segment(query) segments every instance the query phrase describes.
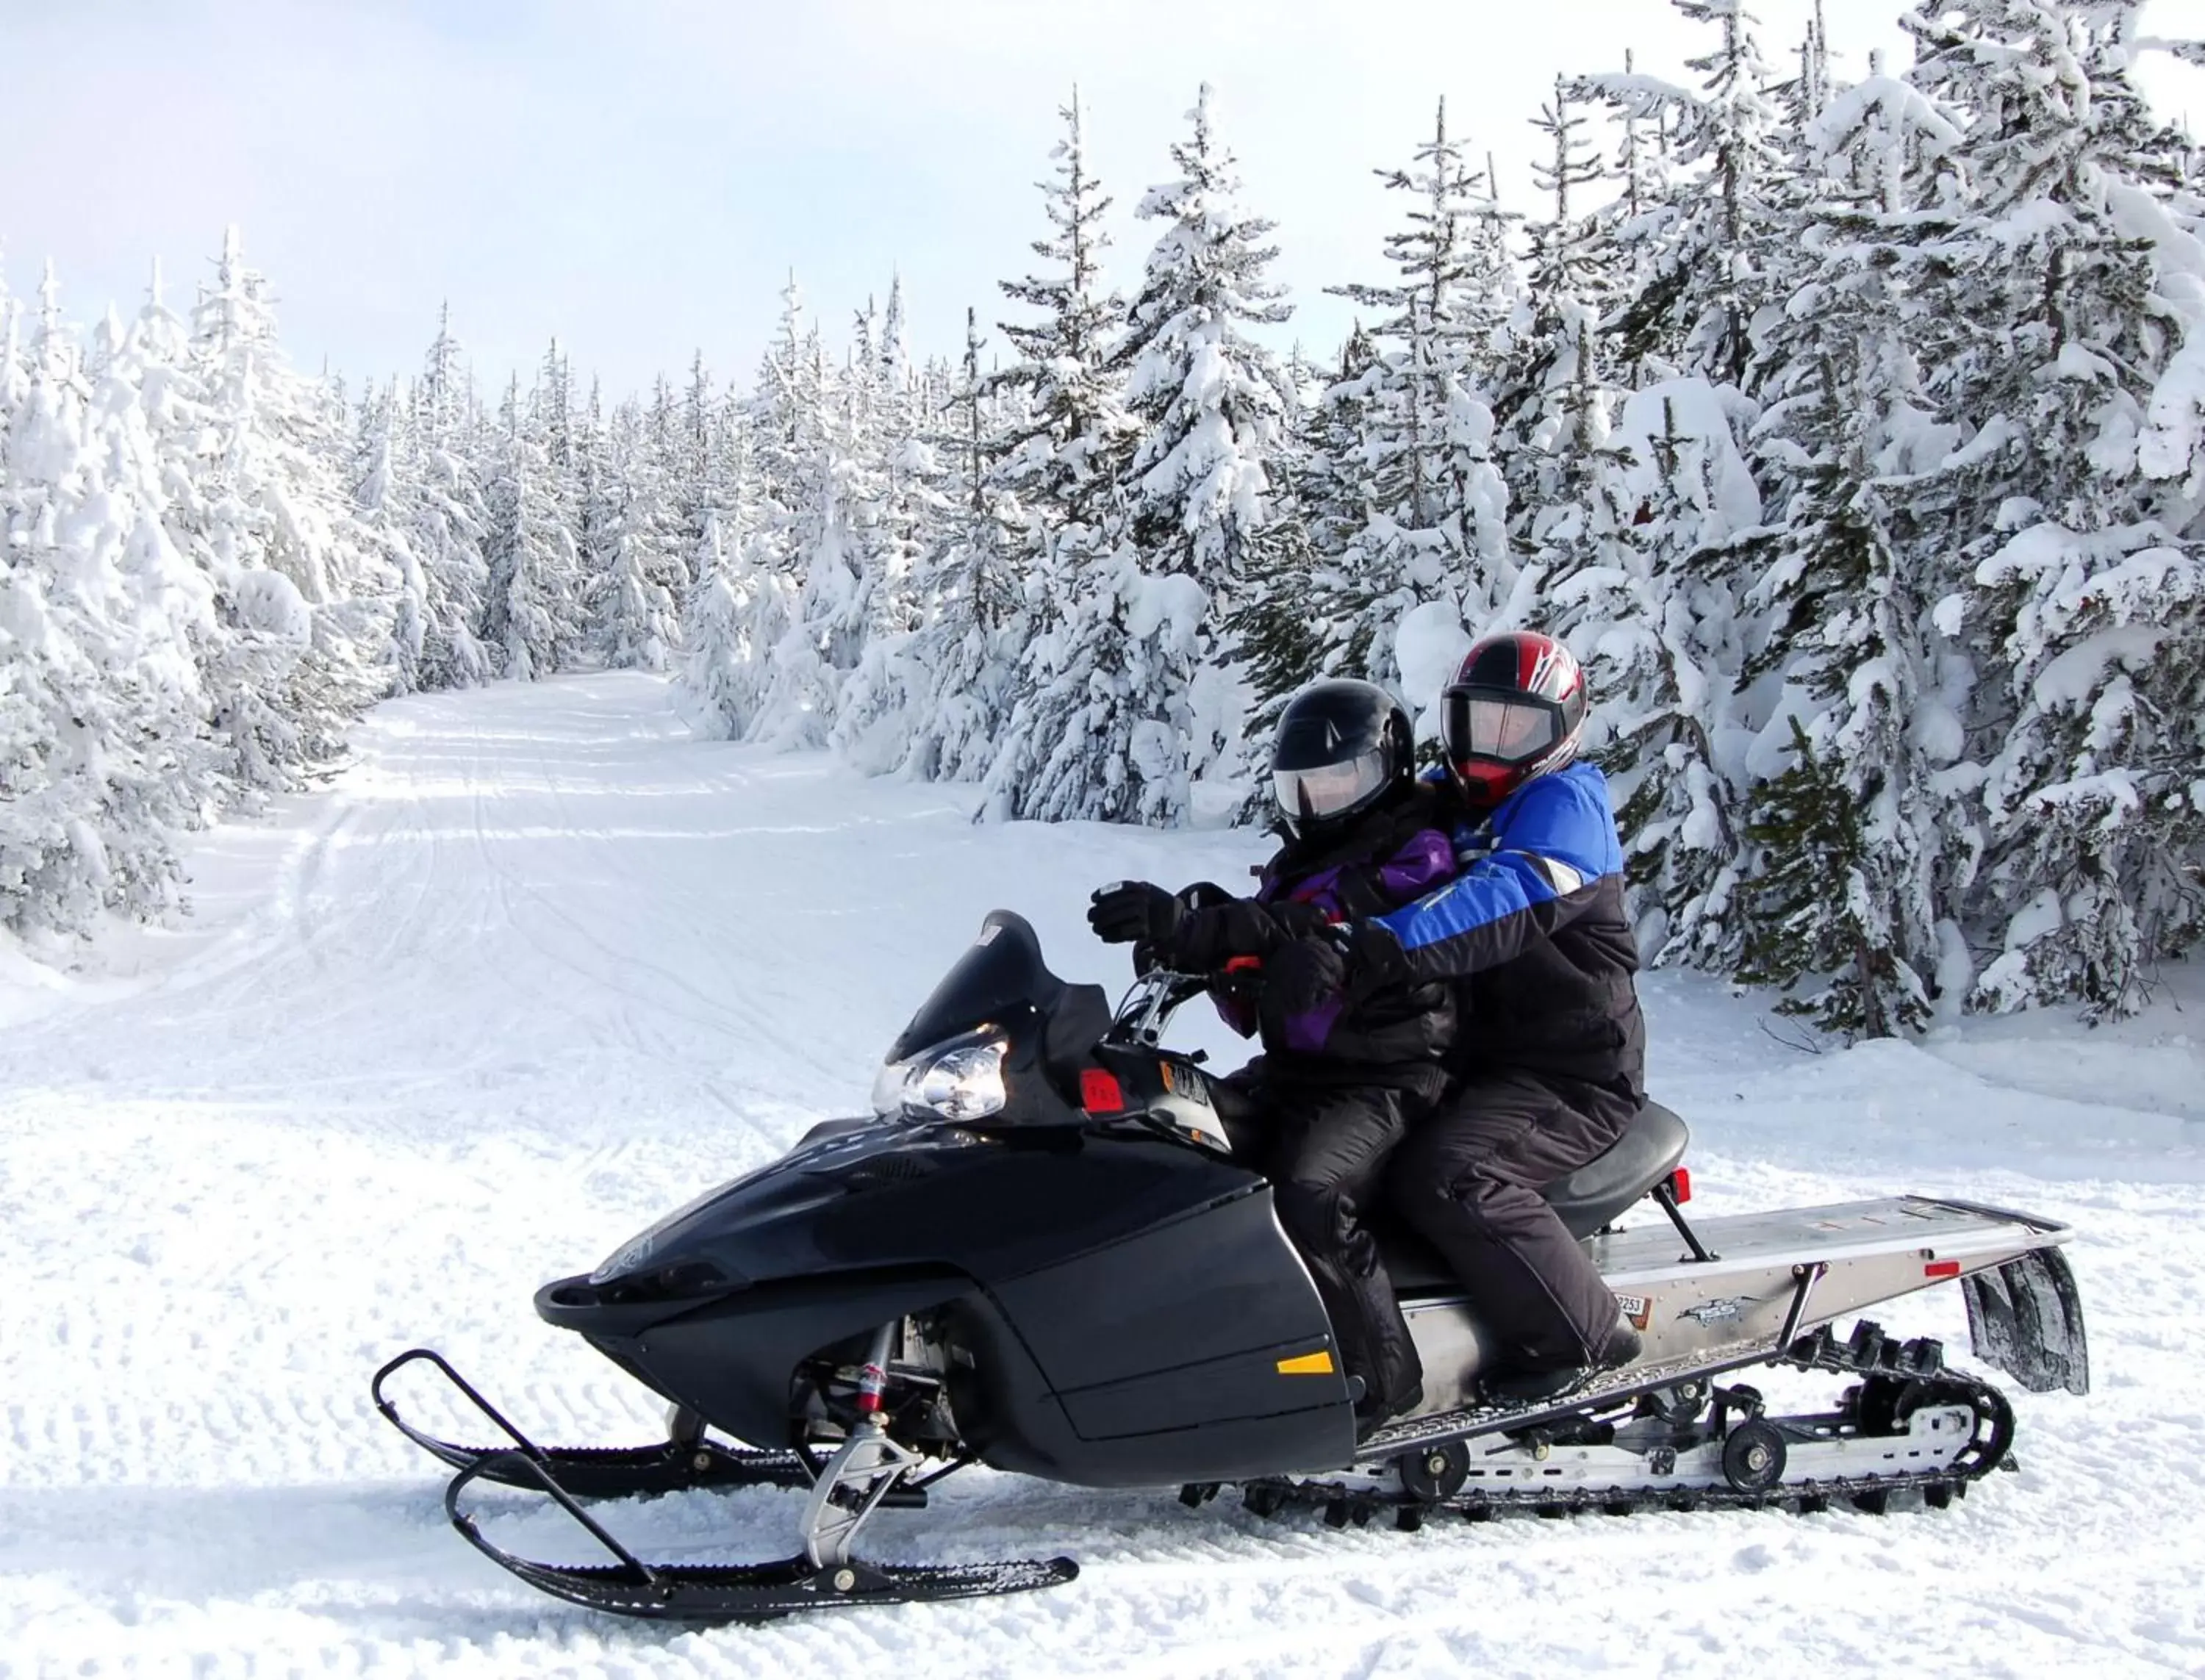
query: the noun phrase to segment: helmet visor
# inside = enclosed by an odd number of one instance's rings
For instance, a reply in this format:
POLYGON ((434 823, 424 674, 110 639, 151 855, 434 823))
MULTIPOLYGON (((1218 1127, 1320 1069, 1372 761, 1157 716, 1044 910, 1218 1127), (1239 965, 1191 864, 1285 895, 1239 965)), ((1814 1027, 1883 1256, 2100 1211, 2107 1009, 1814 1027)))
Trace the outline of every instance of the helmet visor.
POLYGON ((1384 754, 1374 750, 1343 763, 1273 771, 1274 796, 1281 813, 1292 821, 1322 819, 1350 811, 1380 789, 1385 779, 1384 754))
POLYGON ((1563 722, 1559 708, 1551 702, 1518 694, 1502 694, 1458 687, 1445 693, 1442 719, 1443 739, 1449 759, 1459 763, 1477 758, 1514 766, 1531 763, 1554 748, 1562 739, 1563 722))

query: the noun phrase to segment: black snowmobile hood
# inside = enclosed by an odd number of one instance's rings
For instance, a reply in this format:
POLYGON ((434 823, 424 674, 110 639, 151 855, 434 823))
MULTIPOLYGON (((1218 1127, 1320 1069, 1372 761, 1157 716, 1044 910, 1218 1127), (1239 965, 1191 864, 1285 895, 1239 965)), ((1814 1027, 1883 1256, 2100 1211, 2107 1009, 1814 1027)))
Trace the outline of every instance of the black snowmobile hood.
POLYGON ((988 1137, 948 1125, 859 1124, 799 1145, 788 1155, 703 1196, 629 1241, 588 1277, 563 1279, 538 1296, 539 1313, 564 1327, 632 1334, 660 1318, 769 1282, 891 1267, 943 1266, 977 1278, 1015 1277, 1261 1188, 1263 1181, 1244 1167, 1166 1140, 1120 1137, 1098 1148, 1066 1132, 988 1137))

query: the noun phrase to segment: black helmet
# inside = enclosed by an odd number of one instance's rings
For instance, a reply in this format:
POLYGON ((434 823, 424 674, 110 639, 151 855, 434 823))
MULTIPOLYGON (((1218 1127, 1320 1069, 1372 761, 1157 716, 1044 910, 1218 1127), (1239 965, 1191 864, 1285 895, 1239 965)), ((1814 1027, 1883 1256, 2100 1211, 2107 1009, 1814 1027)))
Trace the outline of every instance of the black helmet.
POLYGON ((1335 678, 1310 684, 1290 701, 1281 716, 1272 754, 1273 795, 1281 816, 1291 832, 1300 837, 1364 811, 1412 783, 1415 772, 1412 724, 1404 708, 1378 685, 1335 678))

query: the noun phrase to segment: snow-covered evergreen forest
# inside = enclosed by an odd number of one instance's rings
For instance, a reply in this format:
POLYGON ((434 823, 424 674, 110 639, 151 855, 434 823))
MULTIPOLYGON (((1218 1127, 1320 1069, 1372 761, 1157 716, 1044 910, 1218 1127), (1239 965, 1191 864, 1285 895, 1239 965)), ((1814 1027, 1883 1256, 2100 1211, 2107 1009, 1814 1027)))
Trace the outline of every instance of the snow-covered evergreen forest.
POLYGON ((353 719, 384 695, 606 666, 663 670, 699 734, 835 751, 866 773, 977 784, 982 816, 1179 824, 1239 809, 1281 698, 1318 673, 1370 675, 1425 709, 1473 634, 1524 624, 1564 635, 1588 664, 1649 955, 1784 988, 1787 1006, 1839 1031, 1892 1034, 1951 1012, 2074 1000, 2094 1015, 2131 1010, 2205 925, 2205 157, 2129 80, 2138 54, 2205 48, 2143 37, 2133 0, 1929 0, 1905 18, 1915 66, 1839 77, 1828 42, 1764 43, 1739 0, 1668 0, 1704 33, 1682 82, 1617 67, 1559 78, 1533 103, 1548 160, 1521 193, 1498 189, 1477 139, 1443 103, 1376 173, 1398 229, 1340 287, 1361 316, 1344 346, 1287 355, 1272 224, 1243 195, 1227 132, 1204 89, 1135 201, 1146 249, 1114 252, 1087 149, 1076 96, 1031 205, 1032 264, 972 311, 965 343, 923 354, 908 342, 901 293, 821 321, 791 282, 763 364, 731 383, 697 356, 645 393, 608 398, 551 344, 531 382, 481 391, 447 318, 414 371, 352 387, 289 367, 266 283, 231 233, 212 271, 80 330, 52 275, 0 307, 0 927, 51 951, 114 915, 158 919, 179 908, 178 835, 329 770, 353 719))

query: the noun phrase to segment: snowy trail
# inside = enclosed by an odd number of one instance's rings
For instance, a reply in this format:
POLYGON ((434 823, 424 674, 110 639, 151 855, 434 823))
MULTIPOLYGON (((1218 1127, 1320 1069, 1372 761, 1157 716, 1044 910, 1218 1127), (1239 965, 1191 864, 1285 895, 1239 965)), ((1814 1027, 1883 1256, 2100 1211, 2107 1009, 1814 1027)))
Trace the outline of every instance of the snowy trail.
MULTIPOLYGON (((2205 1103, 2194 974, 2145 1019, 2096 1035, 2044 1019, 1813 1058, 1780 1045, 1718 986, 1663 976, 1649 983, 1657 1089, 1695 1124, 1697 1193, 1711 1209, 1914 1189, 1965 1192, 2072 1218, 2100 1384, 2091 1399, 2017 1395, 2023 1468, 1941 1516, 1673 1516, 1343 1533, 1148 1494, 1087 1494, 982 1473, 947 1484, 930 1513, 885 1513, 871 1534, 880 1555, 923 1559, 1072 1552, 1082 1578, 1049 1594, 690 1633, 609 1622, 540 1600, 474 1555, 444 1526, 437 1470, 373 1416, 366 1376, 400 1346, 434 1341, 546 1439, 647 1440, 654 1414, 609 1364, 535 1321, 528 1296, 544 1278, 589 1264, 669 1205, 780 1150, 813 1118, 858 1106, 883 1047, 987 907, 1025 910, 1061 971, 1101 979, 1120 971, 1080 923, 1087 887, 1123 875, 1245 880, 1247 836, 968 825, 960 792, 865 783, 817 760, 691 742, 649 679, 606 675, 392 703, 362 727, 358 763, 329 792, 205 837, 195 853, 198 925, 116 941, 102 977, 0 985, 0 1674, 763 1675, 893 1669, 900 1674, 1420 1675, 1882 1670, 2009 1675, 2205 1673, 2205 1469, 2201 1469, 2205 1103)), ((752 1493, 621 1507, 619 1525, 647 1546, 730 1559, 789 1550, 794 1496, 752 1493)), ((1965 1344, 1956 1291, 1887 1315, 1892 1327, 1965 1344)), ((500 1529, 516 1544, 582 1555, 548 1519, 515 1515, 500 1529)))

